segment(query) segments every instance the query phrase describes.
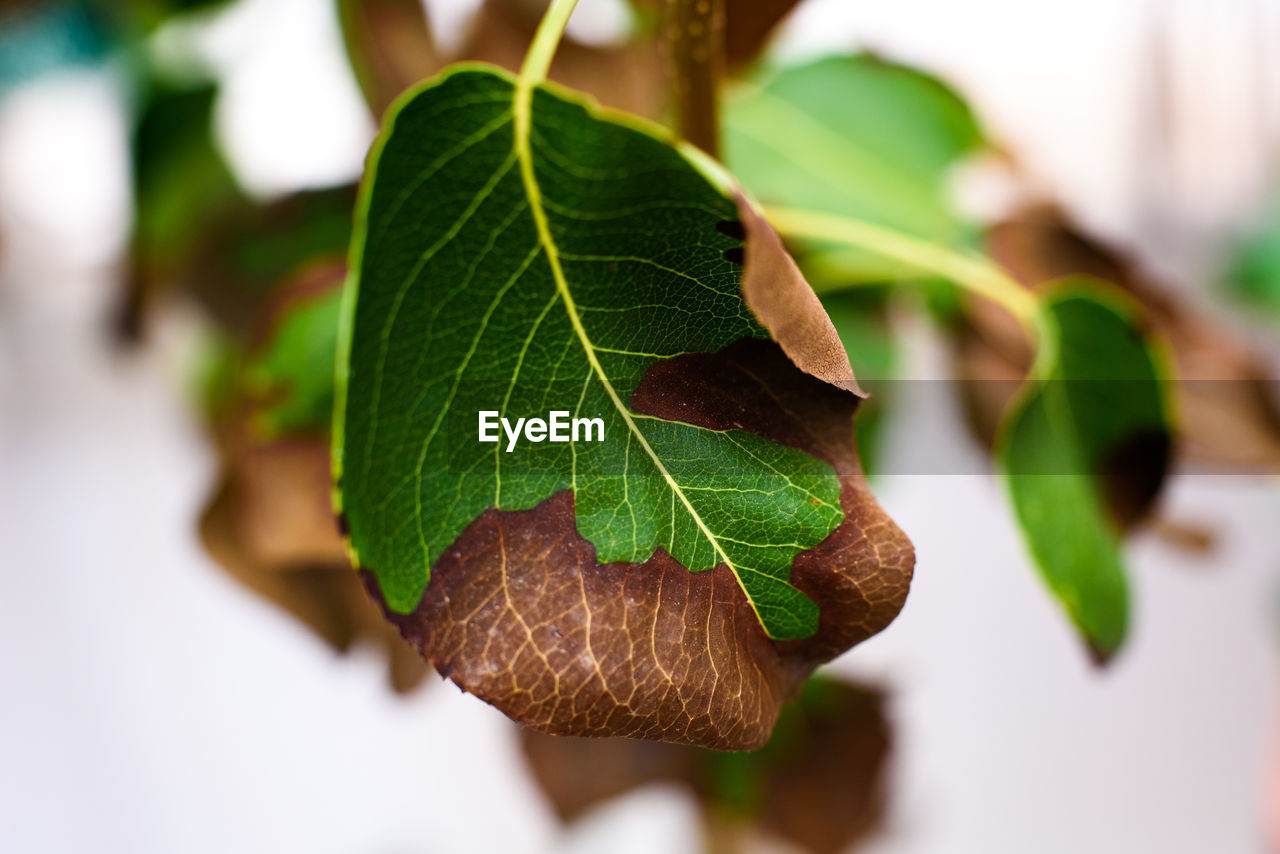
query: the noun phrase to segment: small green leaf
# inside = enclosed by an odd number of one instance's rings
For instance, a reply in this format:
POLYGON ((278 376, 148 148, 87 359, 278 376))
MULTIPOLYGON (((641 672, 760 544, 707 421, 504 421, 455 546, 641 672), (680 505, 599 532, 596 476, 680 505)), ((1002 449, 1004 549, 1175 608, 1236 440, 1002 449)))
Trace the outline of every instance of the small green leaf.
POLYGON ((997 444, 1015 511, 1030 551, 1046 581, 1098 657, 1104 660, 1117 651, 1126 635, 1129 596, 1121 549, 1122 535, 1116 521, 1118 497, 1107 488, 1114 483, 1133 481, 1133 471, 1116 478, 1118 466, 1139 466, 1152 469, 1142 480, 1156 488, 1167 466, 1170 428, 1159 357, 1139 326, 1135 307, 1104 288, 1079 278, 1054 289, 1043 301, 1041 353, 1021 397, 1006 415, 997 444))
MULTIPOLYGON (((867 221, 948 246, 970 243, 975 231, 955 212, 946 195, 949 168, 982 145, 982 135, 967 105, 949 88, 929 75, 866 55, 832 57, 762 75, 729 94, 725 110, 726 161, 747 188, 764 203, 829 213, 867 221)), ((806 259, 805 272, 835 271, 840 277, 870 280, 896 277, 903 271, 893 263, 848 247, 826 247, 806 259)))
POLYGON ((346 348, 340 356, 341 411, 334 433, 340 500, 359 565, 374 573, 388 607, 405 614, 420 602, 433 566, 465 529, 488 509, 527 510, 571 489, 578 532, 594 545, 600 563, 645 561, 661 550, 694 573, 727 565, 770 638, 805 638, 818 630, 818 605, 788 582, 794 557, 820 543, 843 519, 840 482, 829 463, 740 429, 714 430, 652 416, 635 404, 633 396, 653 367, 690 353, 717 352, 742 339, 769 337, 742 300, 740 228, 735 201, 681 151, 638 122, 605 116, 555 89, 540 86, 524 93, 506 73, 470 67, 448 73, 399 103, 371 159, 357 222, 346 348), (604 421, 603 442, 508 444, 478 441, 478 412, 499 411, 505 418, 544 417, 556 410, 604 421))

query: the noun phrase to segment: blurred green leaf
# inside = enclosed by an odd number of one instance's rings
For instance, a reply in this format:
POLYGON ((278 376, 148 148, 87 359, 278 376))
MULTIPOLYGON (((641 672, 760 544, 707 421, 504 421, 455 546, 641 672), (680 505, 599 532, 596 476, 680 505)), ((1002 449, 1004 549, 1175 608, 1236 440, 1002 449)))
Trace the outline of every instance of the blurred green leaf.
POLYGON ((286 434, 327 435, 333 415, 335 357, 337 346, 341 288, 333 287, 297 300, 284 311, 263 347, 248 361, 244 381, 249 398, 266 401, 255 412, 253 428, 264 438, 274 439, 286 434))
POLYGON ((303 191, 256 207, 253 211, 230 218, 216 225, 202 253, 200 261, 243 283, 251 291, 264 292, 306 264, 319 260, 345 259, 351 236, 355 191, 354 185, 303 191))
MULTIPOLYGON (((841 215, 867 221, 948 246, 969 244, 976 231, 954 211, 947 198, 947 174, 951 167, 983 144, 983 137, 969 108, 957 94, 931 75, 865 55, 831 57, 772 73, 765 72, 730 93, 725 103, 725 144, 727 164, 751 192, 764 203, 841 215)), ((849 247, 827 247, 805 258, 805 274, 820 280, 827 269, 837 278, 870 280, 895 278, 902 272, 896 264, 849 247)))
POLYGON ((128 30, 142 35, 154 30, 174 17, 209 12, 230 5, 233 0, 96 0, 97 4, 105 8, 108 12, 117 17, 128 30))
POLYGON ((211 83, 183 86, 153 76, 149 81, 133 135, 134 180, 136 207, 135 240, 137 259, 145 275, 166 275, 193 250, 202 228, 216 213, 245 200, 226 162, 214 143, 211 115, 217 88, 211 83))
POLYGON ((1167 468, 1170 445, 1169 412, 1161 382, 1162 367, 1153 344, 1140 328, 1136 305, 1084 279, 1072 279, 1050 291, 1043 303, 1041 351, 1021 397, 1006 415, 997 444, 1018 521, 1038 568, 1098 658, 1104 661, 1117 651, 1126 635, 1129 596, 1121 549, 1120 518, 1129 506, 1149 504, 1147 492, 1157 490, 1167 468), (1116 485, 1138 483, 1139 496, 1131 485, 1117 494, 1116 485))
POLYGON ((1228 279, 1239 294, 1254 304, 1280 315, 1280 210, 1276 210, 1268 217, 1257 231, 1241 245, 1231 263, 1228 279))

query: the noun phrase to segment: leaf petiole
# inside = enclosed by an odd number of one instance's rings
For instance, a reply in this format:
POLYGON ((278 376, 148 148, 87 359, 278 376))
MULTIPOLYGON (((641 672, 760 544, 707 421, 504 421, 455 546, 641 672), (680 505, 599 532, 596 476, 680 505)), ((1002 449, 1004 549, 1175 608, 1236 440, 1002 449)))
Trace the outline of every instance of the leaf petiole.
POLYGON ((868 222, 822 212, 782 207, 765 207, 766 218, 784 237, 819 240, 847 244, 949 280, 977 295, 994 301, 1010 312, 1031 334, 1040 353, 1042 345, 1050 343, 1037 298, 992 263, 980 258, 967 256, 951 249, 868 222))
POLYGON ((565 31, 568 22, 577 4, 577 0, 552 0, 537 29, 519 72, 518 85, 523 88, 532 88, 545 80, 551 63, 559 43, 565 31))

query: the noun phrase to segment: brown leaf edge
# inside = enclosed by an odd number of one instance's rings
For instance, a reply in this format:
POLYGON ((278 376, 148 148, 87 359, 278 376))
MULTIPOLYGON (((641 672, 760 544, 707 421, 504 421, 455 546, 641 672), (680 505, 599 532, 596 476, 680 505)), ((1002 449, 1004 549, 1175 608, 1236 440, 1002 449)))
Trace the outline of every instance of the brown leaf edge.
POLYGON ((744 194, 739 192, 736 199, 744 240, 744 267, 741 285, 744 301, 794 364, 802 371, 859 397, 867 396, 857 385, 848 355, 833 323, 813 290, 784 246, 780 237, 744 194))
MULTIPOLYGON (((831 464, 840 479, 844 520, 823 542, 795 558, 790 582, 820 605, 818 633, 802 641, 776 642, 767 637, 731 571, 724 565, 693 574, 660 549, 645 562, 599 564, 594 546, 577 532, 572 491, 562 490, 528 511, 485 511, 436 562, 423 598, 411 614, 383 613, 443 676, 524 724, 551 734, 636 737, 727 750, 751 750, 766 743, 782 704, 794 695, 814 668, 888 626, 904 604, 915 561, 911 543, 875 502, 856 457, 853 421, 859 398, 850 390, 805 372, 774 341, 741 340, 717 353, 691 353, 654 364, 629 402, 636 412, 716 430, 741 429, 799 449, 831 464)), ((761 320, 792 346, 804 365, 824 366, 823 376, 842 383, 827 339, 819 347, 805 346, 799 331, 815 326, 816 318, 791 316, 822 309, 788 292, 808 285, 770 253, 783 252, 780 242, 761 241, 759 224, 726 223, 722 231, 740 230, 750 244, 746 255, 783 293, 761 320)), ((373 574, 362 569, 370 595, 382 602, 373 574)), ((761 293, 766 287, 759 271, 743 275, 761 293)), ((852 380, 846 356, 842 370, 852 380)))
POLYGON ((768 744, 756 753, 727 756, 688 746, 620 739, 555 738, 523 727, 520 740, 531 774, 561 820, 570 824, 597 806, 651 784, 668 783, 684 787, 697 802, 709 834, 767 834, 793 842, 813 854, 837 854, 875 830, 883 813, 885 780, 893 739, 886 713, 886 694, 875 686, 816 676, 806 685, 801 698, 787 705, 768 744))

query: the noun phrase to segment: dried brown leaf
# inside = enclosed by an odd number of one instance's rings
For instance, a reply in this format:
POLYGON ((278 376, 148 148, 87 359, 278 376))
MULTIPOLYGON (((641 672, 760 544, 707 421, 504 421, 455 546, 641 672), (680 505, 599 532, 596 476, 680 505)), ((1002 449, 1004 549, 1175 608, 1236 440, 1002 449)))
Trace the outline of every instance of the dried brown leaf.
POLYGON ((874 828, 882 810, 883 777, 891 742, 882 693, 871 687, 820 679, 806 690, 804 699, 788 707, 773 739, 763 750, 731 759, 688 746, 620 739, 601 740, 550 736, 525 728, 521 741, 534 778, 562 820, 571 822, 595 806, 652 783, 673 783, 686 787, 697 800, 709 828, 758 831, 784 838, 815 854, 836 854, 874 828))
MULTIPOLYGON (((262 401, 250 397, 241 386, 239 395, 222 409, 211 425, 222 471, 201 515, 199 526, 201 541, 209 555, 237 581, 298 619, 338 651, 345 651, 361 641, 386 650, 391 683, 396 690, 404 693, 419 685, 427 671, 426 665, 386 622, 365 592, 361 580, 350 564, 330 503, 331 478, 329 441, 326 434, 268 439, 255 432, 253 415, 262 401)), ((267 316, 256 320, 255 346, 262 346, 277 323, 295 304, 335 288, 342 280, 342 269, 320 268, 304 272, 266 305, 267 316)))
POLYGON ((745 266, 741 287, 746 304, 796 366, 803 372, 857 395, 864 396, 856 382, 847 353, 829 316, 772 227, 754 208, 749 200, 740 194, 737 202, 744 233, 745 266))

